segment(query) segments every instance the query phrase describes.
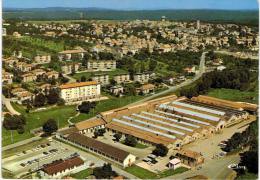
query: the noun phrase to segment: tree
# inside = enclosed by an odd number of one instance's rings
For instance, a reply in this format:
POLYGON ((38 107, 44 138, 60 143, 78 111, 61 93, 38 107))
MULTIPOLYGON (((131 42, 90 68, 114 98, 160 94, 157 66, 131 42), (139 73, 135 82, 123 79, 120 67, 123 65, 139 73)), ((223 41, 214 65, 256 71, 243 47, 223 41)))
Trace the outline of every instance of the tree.
POLYGON ((157 66, 157 61, 155 60, 150 60, 149 65, 149 69, 150 71, 154 71, 157 66))
POLYGON ((120 133, 115 133, 117 134, 113 134, 115 135, 113 136, 117 142, 122 138, 122 134, 120 133))
POLYGON ((103 129, 95 129, 94 134, 94 138, 97 138, 99 136, 103 136, 106 131, 105 128, 101 128, 103 129))
POLYGON ((52 133, 57 131, 58 129, 58 127, 56 121, 53 119, 48 119, 43 125, 42 127, 44 132, 49 135, 52 134, 52 133))
POLYGON ((115 86, 117 82, 113 79, 111 79, 110 82, 111 85, 114 86, 115 86))
POLYGON ((168 151, 168 148, 162 144, 157 144, 155 149, 153 150, 152 154, 163 157, 167 155, 168 151))
POLYGON ((26 120, 24 116, 22 115, 14 115, 6 114, 4 118, 3 125, 4 128, 8 130, 16 130, 21 133, 22 133, 21 128, 22 130, 25 124, 26 124, 26 120))
POLYGON ((128 135, 130 136, 126 136, 124 143, 124 144, 129 146, 134 147, 137 145, 137 141, 135 137, 128 135))
POLYGON ((87 80, 85 76, 81 76, 81 80, 79 81, 83 82, 87 82, 85 81, 87 80))
POLYGON ((57 89, 52 88, 51 90, 50 88, 48 95, 46 96, 47 98, 47 103, 50 104, 56 104, 59 100, 60 98, 59 93, 57 89))
POLYGON ((45 105, 46 101, 46 98, 43 93, 39 93, 39 94, 35 96, 34 102, 34 106, 36 107, 40 107, 45 105))
POLYGON ((93 175, 94 175, 96 179, 111 179, 112 177, 116 177, 117 175, 117 173, 116 172, 112 170, 112 167, 110 163, 103 163, 105 164, 101 167, 97 167, 93 169, 93 175))
POLYGON ((258 172, 258 152, 256 151, 248 151, 246 152, 245 152, 241 154, 240 155, 240 160, 241 158, 239 165, 246 166, 246 167, 248 171, 248 172, 257 174, 258 172))
POLYGON ((82 104, 78 106, 78 110, 82 113, 89 113, 90 110, 96 106, 95 102, 84 101, 83 103, 82 101, 82 104))

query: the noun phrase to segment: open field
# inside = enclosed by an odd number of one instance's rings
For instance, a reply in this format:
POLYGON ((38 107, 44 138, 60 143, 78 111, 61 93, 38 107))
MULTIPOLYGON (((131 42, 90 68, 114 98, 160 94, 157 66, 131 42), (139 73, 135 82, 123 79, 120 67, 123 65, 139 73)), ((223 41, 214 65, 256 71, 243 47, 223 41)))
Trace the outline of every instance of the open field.
POLYGON ((110 78, 110 79, 114 76, 119 74, 128 73, 128 72, 122 69, 115 69, 117 70, 109 71, 105 71, 89 72, 77 73, 72 76, 74 78, 78 80, 80 80, 81 77, 84 76, 88 79, 93 75, 98 74, 108 74, 110 78))
POLYGON ((258 103, 258 92, 245 91, 241 91, 232 89, 225 89, 221 88, 223 89, 212 89, 208 92, 208 96, 216 97, 217 98, 229 100, 234 101, 240 101, 252 103, 258 103))
POLYGON ((84 170, 79 172, 75 174, 73 174, 70 176, 76 179, 85 179, 92 174, 93 170, 91 169, 86 169, 84 170))
MULTIPOLYGON (((29 131, 42 126, 44 122, 51 118, 55 119, 59 125, 59 128, 65 127, 68 123, 69 118, 74 116, 76 118, 72 118, 71 122, 75 123, 84 120, 88 119, 96 115, 101 112, 121 107, 139 100, 145 97, 143 96, 127 96, 119 98, 114 97, 110 95, 110 99, 98 102, 96 106, 90 113, 86 114, 80 114, 79 116, 75 116, 78 112, 76 110, 76 105, 51 107, 52 108, 37 112, 25 113, 25 107, 20 105, 13 103, 12 104, 15 110, 16 110, 22 114, 26 117, 26 121, 25 132, 22 134, 18 134, 17 131, 13 131, 13 135, 14 143, 20 141, 27 139, 34 136, 29 131)), ((3 139, 2 140, 3 147, 4 146, 11 144, 11 132, 3 128, 2 135, 3 139)))
POLYGON ((128 172, 142 179, 158 179, 167 177, 173 175, 177 174, 182 173, 188 170, 187 168, 183 167, 178 168, 174 170, 172 169, 167 170, 159 173, 157 174, 147 170, 138 166, 134 165, 134 166, 129 167, 125 169, 128 172))

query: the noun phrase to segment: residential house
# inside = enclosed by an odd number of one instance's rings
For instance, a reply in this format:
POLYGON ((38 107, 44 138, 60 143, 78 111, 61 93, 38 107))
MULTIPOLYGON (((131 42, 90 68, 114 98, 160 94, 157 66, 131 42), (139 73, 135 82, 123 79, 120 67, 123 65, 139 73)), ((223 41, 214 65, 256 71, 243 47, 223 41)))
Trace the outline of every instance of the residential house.
POLYGON ((13 74, 5 71, 3 69, 2 74, 2 83, 5 84, 12 84, 13 80, 13 74))
POLYGON ((22 82, 26 82, 24 83, 28 82, 31 82, 36 80, 37 78, 37 76, 35 74, 31 73, 28 73, 24 74, 20 77, 22 77, 22 82))
POLYGON ((50 63, 51 59, 51 56, 49 55, 38 55, 34 57, 34 60, 36 64, 43 64, 50 63))
POLYGON ((146 85, 142 85, 140 88, 136 88, 136 93, 139 94, 146 94, 153 93, 154 92, 155 86, 152 84, 144 84, 146 85))
POLYGON ((110 93, 111 93, 117 96, 122 94, 124 91, 124 87, 120 85, 116 85, 118 86, 112 86, 110 89, 110 93))

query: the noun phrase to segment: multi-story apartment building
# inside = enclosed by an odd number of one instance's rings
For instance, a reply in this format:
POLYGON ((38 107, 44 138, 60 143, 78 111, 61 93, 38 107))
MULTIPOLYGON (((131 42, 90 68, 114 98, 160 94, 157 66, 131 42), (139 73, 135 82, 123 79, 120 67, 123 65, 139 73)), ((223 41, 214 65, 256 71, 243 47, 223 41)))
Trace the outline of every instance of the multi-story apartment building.
POLYGON ((51 56, 49 55, 38 55, 34 57, 34 60, 36 64, 43 64, 50 63, 51 59, 51 56))
POLYGON ((89 82, 72 83, 64 84, 60 86, 60 97, 64 99, 66 103, 80 102, 86 100, 95 100, 95 99, 100 97, 101 92, 100 91, 100 84, 95 81, 87 81, 89 82))
POLYGON ((74 55, 74 58, 81 59, 83 59, 84 55, 84 53, 85 53, 87 52, 83 49, 75 49, 73 50, 67 50, 60 52, 59 51, 59 56, 58 56, 60 60, 69 60, 73 59, 73 57, 74 55))
POLYGON ((73 70, 73 67, 76 73, 79 69, 80 65, 79 63, 73 63, 75 64, 69 63, 71 64, 67 64, 61 67, 63 73, 66 74, 71 74, 73 70))
POLYGON ((90 60, 89 62, 88 60, 87 67, 90 70, 103 71, 108 70, 112 70, 116 69, 116 61, 114 60, 90 60))
POLYGON ((147 83, 149 80, 151 76, 151 74, 149 73, 138 73, 134 75, 134 81, 142 83, 147 83))
POLYGON ((101 84, 102 86, 110 84, 109 83, 109 75, 105 74, 101 74, 97 75, 96 74, 93 78, 92 76, 92 81, 95 81, 101 84))
POLYGON ((130 75, 128 74, 122 74, 114 76, 114 78, 113 79, 118 83, 116 84, 126 83, 130 81, 130 75))

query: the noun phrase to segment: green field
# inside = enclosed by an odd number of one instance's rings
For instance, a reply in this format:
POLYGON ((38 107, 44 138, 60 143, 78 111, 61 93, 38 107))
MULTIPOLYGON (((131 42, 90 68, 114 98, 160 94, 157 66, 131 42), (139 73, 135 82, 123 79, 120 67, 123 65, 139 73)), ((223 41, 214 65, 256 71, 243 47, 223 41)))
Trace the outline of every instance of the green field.
POLYGON ((87 169, 83 170, 77 173, 70 175, 72 177, 76 179, 85 179, 92 174, 93 170, 91 169, 87 169))
MULTIPOLYGON (((15 131, 13 131, 13 135, 14 143, 20 141, 27 139, 34 136, 29 131, 42 126, 45 121, 51 118, 55 119, 59 124, 60 128, 64 127, 69 124, 67 121, 69 117, 75 116, 77 113, 76 109, 76 105, 66 106, 59 106, 48 109, 38 112, 34 112, 26 113, 25 108, 21 105, 16 104, 12 103, 13 107, 19 112, 23 114, 26 118, 26 122, 25 131, 23 134, 19 134, 15 131)), ((124 106, 137 101, 145 97, 142 96, 127 96, 119 98, 107 95, 110 99, 98 102, 95 108, 90 113, 86 114, 81 114, 70 121, 74 123, 84 120, 88 119, 96 115, 101 112, 106 111, 124 106)), ((2 142, 3 146, 11 144, 11 132, 3 128, 2 133, 2 142)))
POLYGON ((207 95, 210 96, 218 98, 223 99, 234 101, 240 101, 252 103, 258 103, 258 92, 250 91, 242 91, 231 89, 225 89, 221 88, 223 89, 211 89, 208 93, 207 95))
MULTIPOLYGON (((84 120, 88 119, 101 112, 107 111, 113 109, 119 108, 137 101, 145 97, 143 96, 126 96, 119 98, 111 96, 110 95, 108 100, 104 100, 97 103, 96 107, 88 114, 81 114, 78 116, 72 119, 71 122, 75 123, 84 120)), ((107 94, 106 96, 108 96, 107 94)))
MULTIPOLYGON (((13 135, 14 143, 22 140, 27 139, 34 136, 32 134, 31 135, 29 131, 42 126, 44 122, 50 118, 54 118, 58 123, 59 121, 59 127, 63 127, 68 124, 67 120, 70 116, 74 116, 77 112, 76 111, 76 106, 61 106, 39 112, 26 113, 24 107, 20 105, 12 103, 13 107, 19 112, 23 114, 26 118, 26 122, 25 131, 23 134, 19 134, 15 131, 13 131, 13 135)), ((10 144, 11 144, 11 132, 3 128, 2 131, 2 142, 3 146, 10 144)))
POLYGON ((116 70, 110 71, 105 71, 89 72, 77 73, 72 76, 74 78, 78 80, 80 80, 81 77, 84 76, 88 79, 93 75, 98 74, 108 74, 110 78, 110 79, 114 76, 119 74, 128 73, 128 72, 122 69, 118 69, 118 67, 116 70))
POLYGON ((257 180, 258 178, 257 174, 249 173, 248 172, 243 175, 237 177, 236 180, 257 180))
POLYGON ((178 168, 174 170, 172 169, 166 170, 157 174, 140 167, 138 166, 134 165, 130 167, 127 167, 125 170, 130 173, 141 179, 158 179, 163 178, 174 175, 175 174, 182 173, 188 170, 187 168, 183 167, 178 168))

